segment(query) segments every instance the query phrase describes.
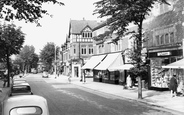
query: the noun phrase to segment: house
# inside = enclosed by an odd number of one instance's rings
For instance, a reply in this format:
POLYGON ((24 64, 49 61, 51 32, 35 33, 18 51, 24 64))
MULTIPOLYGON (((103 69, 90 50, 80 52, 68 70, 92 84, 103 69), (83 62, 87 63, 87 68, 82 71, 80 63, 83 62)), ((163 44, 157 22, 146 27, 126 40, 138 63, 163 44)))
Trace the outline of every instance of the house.
POLYGON ((66 39, 67 39, 67 42, 62 46, 63 48, 62 52, 63 54, 63 61, 65 66, 64 73, 66 74, 70 72, 72 73, 72 77, 76 77, 81 78, 82 74, 81 67, 93 54, 94 50, 93 49, 93 36, 92 29, 98 25, 99 23, 99 22, 91 20, 87 20, 83 19, 84 20, 70 20, 69 27, 69 32, 66 39))

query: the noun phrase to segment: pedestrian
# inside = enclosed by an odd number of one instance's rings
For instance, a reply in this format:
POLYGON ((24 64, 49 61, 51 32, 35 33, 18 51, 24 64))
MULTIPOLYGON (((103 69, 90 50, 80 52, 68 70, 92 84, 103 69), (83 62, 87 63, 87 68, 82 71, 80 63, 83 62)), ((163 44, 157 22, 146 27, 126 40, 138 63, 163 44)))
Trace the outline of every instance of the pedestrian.
POLYGON ((131 88, 132 86, 132 80, 129 74, 126 80, 127 84, 127 88, 131 88))
POLYGON ((176 75, 173 75, 173 77, 171 77, 170 82, 170 88, 169 86, 171 93, 171 97, 172 97, 176 96, 177 90, 178 83, 177 85, 176 75))
POLYGON ((4 84, 3 82, 3 87, 6 87, 8 82, 7 77, 7 75, 4 75, 4 80, 3 78, 4 84))
POLYGON ((68 80, 70 84, 71 82, 71 72, 69 72, 68 75, 68 80))

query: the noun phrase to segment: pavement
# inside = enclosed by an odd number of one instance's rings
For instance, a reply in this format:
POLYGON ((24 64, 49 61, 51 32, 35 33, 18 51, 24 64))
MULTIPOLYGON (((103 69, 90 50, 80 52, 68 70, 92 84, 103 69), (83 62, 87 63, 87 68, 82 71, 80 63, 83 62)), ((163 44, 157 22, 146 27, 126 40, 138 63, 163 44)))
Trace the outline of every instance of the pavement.
MULTIPOLYGON (((184 115, 184 97, 182 96, 171 97, 170 92, 171 91, 160 91, 152 90, 142 89, 142 95, 143 99, 138 99, 138 88, 136 87, 129 89, 124 89, 122 85, 109 84, 105 83, 95 82, 94 83, 93 78, 86 78, 86 82, 80 82, 80 78, 71 78, 71 84, 74 84, 83 87, 88 88, 93 90, 102 92, 108 94, 116 96, 120 98, 138 101, 141 102, 157 107, 164 109, 164 110, 172 112, 173 114, 180 115, 184 115)), ((0 82, 0 102, 1 102, 6 98, 7 98, 10 91, 10 89, 8 88, 3 88, 2 84, 4 83, 1 80, 0 82)), ((47 79, 55 79, 56 82, 61 83, 69 83, 68 80, 68 76, 60 75, 60 76, 55 78, 55 76, 54 75, 50 75, 49 78, 44 78, 47 79)))

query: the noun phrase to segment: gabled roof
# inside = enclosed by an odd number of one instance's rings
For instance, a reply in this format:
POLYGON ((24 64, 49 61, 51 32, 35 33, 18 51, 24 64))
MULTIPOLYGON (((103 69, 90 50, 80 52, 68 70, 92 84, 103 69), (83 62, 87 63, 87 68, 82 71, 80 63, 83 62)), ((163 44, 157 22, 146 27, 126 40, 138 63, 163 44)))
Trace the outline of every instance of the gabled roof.
POLYGON ((69 32, 72 32, 69 34, 80 34, 83 29, 88 26, 92 29, 96 27, 99 23, 97 21, 93 20, 71 20, 70 23, 70 28, 69 32))
POLYGON ((150 30, 166 26, 173 24, 177 22, 178 22, 178 21, 181 16, 182 15, 178 13, 180 12, 170 11, 168 12, 167 12, 156 17, 150 22, 148 30, 149 29, 150 30))

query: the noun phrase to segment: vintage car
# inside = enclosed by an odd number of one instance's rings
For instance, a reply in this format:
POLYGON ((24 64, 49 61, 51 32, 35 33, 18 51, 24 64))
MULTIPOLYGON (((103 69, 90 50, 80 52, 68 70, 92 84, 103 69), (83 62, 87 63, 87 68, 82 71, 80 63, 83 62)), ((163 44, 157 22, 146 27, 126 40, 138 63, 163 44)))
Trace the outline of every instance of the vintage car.
POLYGON ((28 82, 27 81, 25 78, 15 78, 17 79, 13 79, 13 84, 16 84, 28 82))
POLYGON ((47 101, 44 97, 36 95, 18 95, 20 96, 16 96, 10 97, 6 99, 2 102, 2 115, 49 115, 49 111, 47 103, 47 101))
POLYGON ((11 86, 10 96, 19 95, 30 95, 34 94, 32 93, 30 85, 26 82, 23 83, 13 84, 12 88, 11 86))
POLYGON ((44 78, 48 78, 49 76, 49 75, 47 71, 43 71, 42 76, 44 78))

